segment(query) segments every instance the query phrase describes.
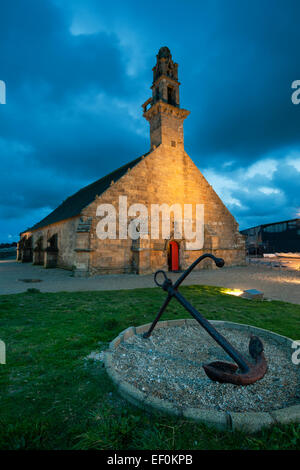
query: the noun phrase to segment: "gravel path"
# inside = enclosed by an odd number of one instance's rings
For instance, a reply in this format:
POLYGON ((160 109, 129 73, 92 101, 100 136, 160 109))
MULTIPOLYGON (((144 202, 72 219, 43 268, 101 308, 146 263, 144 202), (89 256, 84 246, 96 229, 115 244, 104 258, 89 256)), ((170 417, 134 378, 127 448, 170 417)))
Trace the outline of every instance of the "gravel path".
MULTIPOLYGON (((45 269, 40 266, 34 266, 30 264, 24 264, 9 260, 2 260, 0 264, 0 294, 8 294, 25 292, 29 287, 39 288, 42 292, 104 290, 134 289, 132 288, 154 287, 153 275, 146 275, 140 276, 132 274, 112 275, 105 275, 86 278, 78 278, 72 277, 70 272, 62 269, 45 269), (43 282, 27 283, 19 279, 38 279, 43 282)), ((300 304, 300 271, 290 271, 278 268, 273 268, 252 264, 244 267, 233 267, 193 272, 183 284, 187 285, 196 284, 212 285, 244 290, 253 288, 263 291, 266 298, 285 301, 300 304)), ((176 279, 180 274, 169 273, 170 278, 176 279)))
MULTIPOLYGON (((260 335, 263 341, 265 352, 268 362, 268 370, 264 378, 248 386, 237 386, 230 384, 221 384, 211 381, 204 372, 202 365, 216 360, 225 361, 231 360, 226 354, 208 334, 199 326, 176 326, 169 328, 160 328, 155 330, 150 338, 146 340, 140 335, 134 335, 123 342, 113 351, 113 365, 118 374, 122 376, 125 381, 147 394, 179 405, 223 411, 269 411, 295 405, 300 403, 300 391, 298 381, 298 368, 291 362, 291 350, 279 344, 276 340, 260 335)), ((225 327, 217 327, 218 331, 224 335, 249 361, 253 362, 247 351, 250 337, 249 332, 240 331, 225 327)))

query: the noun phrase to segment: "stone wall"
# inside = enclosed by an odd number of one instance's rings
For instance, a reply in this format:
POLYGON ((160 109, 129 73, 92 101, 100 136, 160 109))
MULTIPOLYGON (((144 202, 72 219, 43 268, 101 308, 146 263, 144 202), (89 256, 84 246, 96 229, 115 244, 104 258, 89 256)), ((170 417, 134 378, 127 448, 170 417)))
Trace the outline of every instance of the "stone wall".
POLYGON ((43 265, 47 268, 46 251, 48 245, 47 241, 54 235, 57 234, 57 246, 58 250, 57 255, 57 267, 73 270, 76 260, 75 256, 76 238, 76 229, 79 221, 79 217, 75 217, 64 221, 56 223, 34 231, 23 234, 23 235, 28 236, 32 235, 33 245, 33 262, 37 264, 42 264, 37 261, 41 258, 37 256, 35 250, 38 241, 41 237, 43 254, 43 265))
POLYGON ((189 115, 189 111, 179 108, 177 108, 167 103, 161 102, 157 102, 142 115, 146 118, 150 125, 150 141, 151 147, 155 146, 158 147, 161 143, 168 146, 172 144, 173 147, 184 147, 183 120, 189 115))

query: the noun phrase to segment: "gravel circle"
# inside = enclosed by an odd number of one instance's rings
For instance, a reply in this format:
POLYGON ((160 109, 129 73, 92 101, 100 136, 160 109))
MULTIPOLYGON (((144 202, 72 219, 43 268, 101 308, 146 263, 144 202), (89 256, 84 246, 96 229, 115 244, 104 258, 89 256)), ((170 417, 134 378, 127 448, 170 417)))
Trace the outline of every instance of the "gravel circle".
MULTIPOLYGON (((263 341, 268 362, 268 372, 263 379, 249 386, 238 386, 213 382, 207 377, 201 365, 216 360, 232 361, 217 343, 198 325, 186 325, 162 328, 157 328, 149 339, 145 339, 139 334, 134 335, 122 342, 112 353, 112 362, 115 370, 123 380, 145 393, 181 406, 204 408, 209 410, 242 412, 247 411, 269 411, 300 404, 300 389, 298 369, 291 361, 291 356, 293 351, 268 336, 259 335, 263 341)), ((249 331, 242 331, 218 325, 217 329, 242 353, 251 361, 248 351, 248 347, 250 336, 249 331)))

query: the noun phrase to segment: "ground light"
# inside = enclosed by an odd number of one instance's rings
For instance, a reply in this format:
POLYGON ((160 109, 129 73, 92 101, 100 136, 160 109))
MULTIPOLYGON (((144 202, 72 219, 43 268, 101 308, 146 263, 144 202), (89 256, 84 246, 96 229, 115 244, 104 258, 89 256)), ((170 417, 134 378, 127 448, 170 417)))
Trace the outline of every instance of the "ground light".
POLYGON ((225 289, 221 289, 221 292, 225 294, 236 296, 240 296, 245 292, 239 289, 233 289, 225 288, 227 289, 223 288, 225 289))
POLYGON ((221 292, 227 294, 241 297, 252 300, 250 299, 262 300, 264 295, 263 292, 260 291, 256 289, 248 289, 243 291, 239 289, 222 289, 221 292))

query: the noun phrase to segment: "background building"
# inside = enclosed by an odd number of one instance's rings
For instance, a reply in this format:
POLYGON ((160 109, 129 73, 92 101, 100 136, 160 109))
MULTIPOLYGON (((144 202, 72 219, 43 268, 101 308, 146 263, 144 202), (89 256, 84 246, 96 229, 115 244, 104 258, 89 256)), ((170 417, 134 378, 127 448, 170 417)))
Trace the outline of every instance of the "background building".
POLYGON ((300 252, 300 219, 299 218, 281 222, 266 224, 254 227, 241 231, 242 234, 246 236, 246 247, 249 254, 257 254, 281 252, 300 252))

